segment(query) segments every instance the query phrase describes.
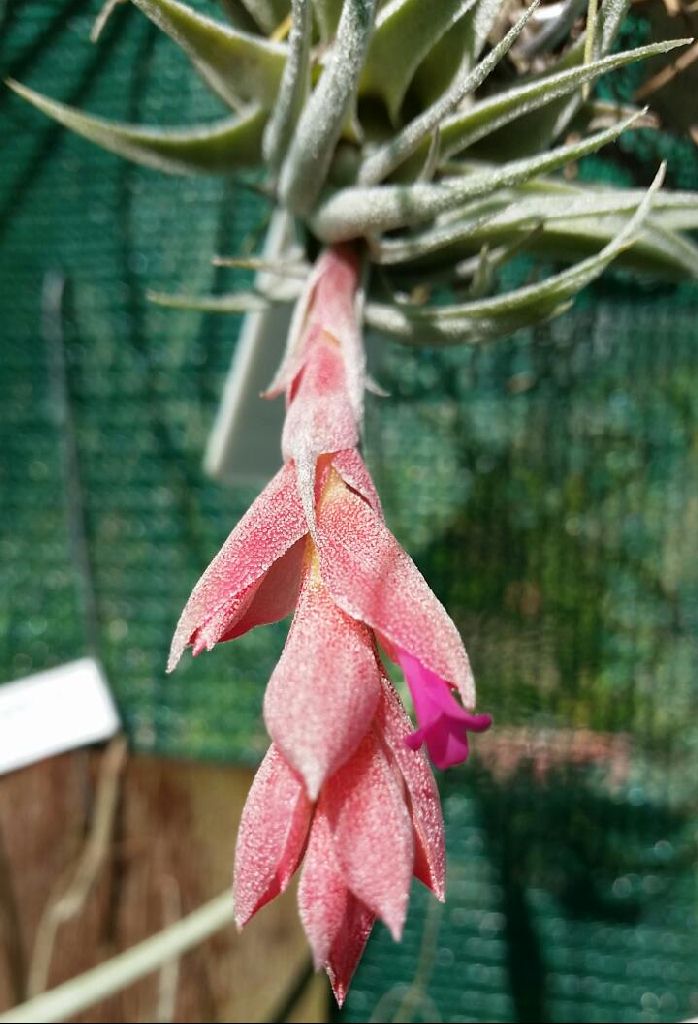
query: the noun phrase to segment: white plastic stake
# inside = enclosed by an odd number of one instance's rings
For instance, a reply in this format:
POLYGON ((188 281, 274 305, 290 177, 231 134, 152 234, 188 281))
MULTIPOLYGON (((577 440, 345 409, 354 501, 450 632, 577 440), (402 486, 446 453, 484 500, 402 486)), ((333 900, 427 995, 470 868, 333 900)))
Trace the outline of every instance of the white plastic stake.
MULTIPOLYGON (((265 310, 246 314, 225 385, 220 407, 208 441, 204 464, 209 475, 228 483, 262 487, 281 465, 280 441, 284 414, 283 399, 267 400, 259 396, 272 379, 282 357, 294 300, 298 293, 298 277, 286 278, 260 270, 255 280, 261 290, 278 300, 265 310)), ((287 257, 297 263, 302 259, 294 240, 292 219, 283 211, 277 211, 272 216, 263 251, 263 258, 275 262, 287 257)))

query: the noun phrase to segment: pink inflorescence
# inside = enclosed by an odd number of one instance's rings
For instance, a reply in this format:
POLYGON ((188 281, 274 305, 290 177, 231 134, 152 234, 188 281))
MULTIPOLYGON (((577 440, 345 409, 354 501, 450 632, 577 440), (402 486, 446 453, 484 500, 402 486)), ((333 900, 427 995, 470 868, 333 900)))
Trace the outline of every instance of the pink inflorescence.
POLYGON ((385 525, 375 487, 357 449, 366 375, 356 308, 359 262, 349 246, 322 253, 295 311, 285 358, 268 394, 286 393, 287 411, 282 443, 285 463, 241 520, 194 588, 173 637, 168 669, 173 670, 188 645, 195 654, 294 612, 285 648, 266 689, 263 717, 273 742, 256 776, 244 810, 237 841, 234 886, 237 923, 241 926, 261 907, 283 891, 302 860, 298 907, 318 968, 326 969, 340 1005, 376 917, 382 919, 396 939, 401 936, 413 874, 443 900, 445 888, 444 830, 438 791, 422 745, 438 768, 447 768, 468 758, 467 731, 482 732, 492 723, 489 715, 474 714, 475 690, 468 659, 456 627, 413 563, 385 525), (414 729, 385 671, 378 645, 404 670, 419 727, 414 729))

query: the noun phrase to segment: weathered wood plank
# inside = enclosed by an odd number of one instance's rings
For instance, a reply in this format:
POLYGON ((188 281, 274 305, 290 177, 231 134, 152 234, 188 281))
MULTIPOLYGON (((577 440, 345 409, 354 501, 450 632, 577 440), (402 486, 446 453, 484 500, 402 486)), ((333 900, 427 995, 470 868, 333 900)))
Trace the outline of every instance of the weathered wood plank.
MULTIPOLYGON (((77 915, 59 926, 50 961, 47 984, 51 987, 143 939, 223 891, 230 881, 236 828, 253 773, 247 769, 135 756, 128 760, 122 775, 112 837, 95 884, 77 915)), ((0 1009, 8 1008, 26 995, 37 930, 47 902, 66 892, 93 821, 101 751, 79 752, 54 758, 0 779, 0 1009)), ((240 935, 227 928, 159 975, 150 977, 74 1019, 91 1023, 146 1021, 269 1021, 308 964, 309 951, 298 920, 293 891, 266 908, 240 935)), ((328 995, 324 979, 314 978, 288 1018, 309 1023, 327 1020, 328 995)))

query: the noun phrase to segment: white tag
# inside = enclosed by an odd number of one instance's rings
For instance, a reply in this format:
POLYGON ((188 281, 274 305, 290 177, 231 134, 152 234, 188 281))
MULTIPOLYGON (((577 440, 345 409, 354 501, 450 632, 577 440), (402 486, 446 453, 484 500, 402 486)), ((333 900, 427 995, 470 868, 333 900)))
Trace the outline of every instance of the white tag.
POLYGON ((97 662, 89 657, 0 686, 0 775, 49 756, 111 737, 120 729, 118 715, 105 679, 97 662))

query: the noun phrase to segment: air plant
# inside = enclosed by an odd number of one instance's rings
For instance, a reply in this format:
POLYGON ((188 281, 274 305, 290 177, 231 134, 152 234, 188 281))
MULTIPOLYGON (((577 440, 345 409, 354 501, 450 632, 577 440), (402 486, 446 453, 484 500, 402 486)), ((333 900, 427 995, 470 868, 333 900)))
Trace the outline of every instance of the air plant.
POLYGON ((174 130, 112 123, 77 111, 14 82, 12 88, 56 121, 115 153, 170 174, 254 174, 285 227, 263 258, 247 263, 260 271, 254 290, 223 296, 153 295, 162 304, 260 316, 280 299, 274 281, 298 282, 284 361, 267 394, 285 393, 284 466, 238 525, 194 589, 174 636, 170 668, 189 645, 196 653, 295 611, 284 653, 270 681, 263 710, 273 744, 253 784, 238 838, 234 897, 240 925, 285 887, 302 860, 299 906, 317 965, 327 970, 340 1003, 376 917, 400 937, 412 874, 444 897, 444 835, 438 794, 424 748, 439 769, 466 760, 466 730, 484 731, 491 718, 474 712, 475 690, 465 649, 449 616, 385 525, 375 487, 358 451, 367 376, 362 338, 366 326, 412 345, 482 344, 560 314, 612 261, 674 281, 697 273, 698 251, 685 233, 698 226, 698 195, 661 191, 662 168, 648 191, 574 184, 559 173, 643 122, 644 112, 595 102, 589 89, 605 73, 688 43, 679 39, 612 53, 628 0, 606 0, 580 30, 584 3, 530 4, 505 23, 501 0, 224 0, 226 23, 214 21, 176 0, 132 0, 178 46, 231 114, 218 122, 174 130), (516 255, 528 252, 565 267, 504 292, 498 270, 516 255), (383 666, 387 658, 402 668, 411 693, 418 728, 414 730, 383 666))

